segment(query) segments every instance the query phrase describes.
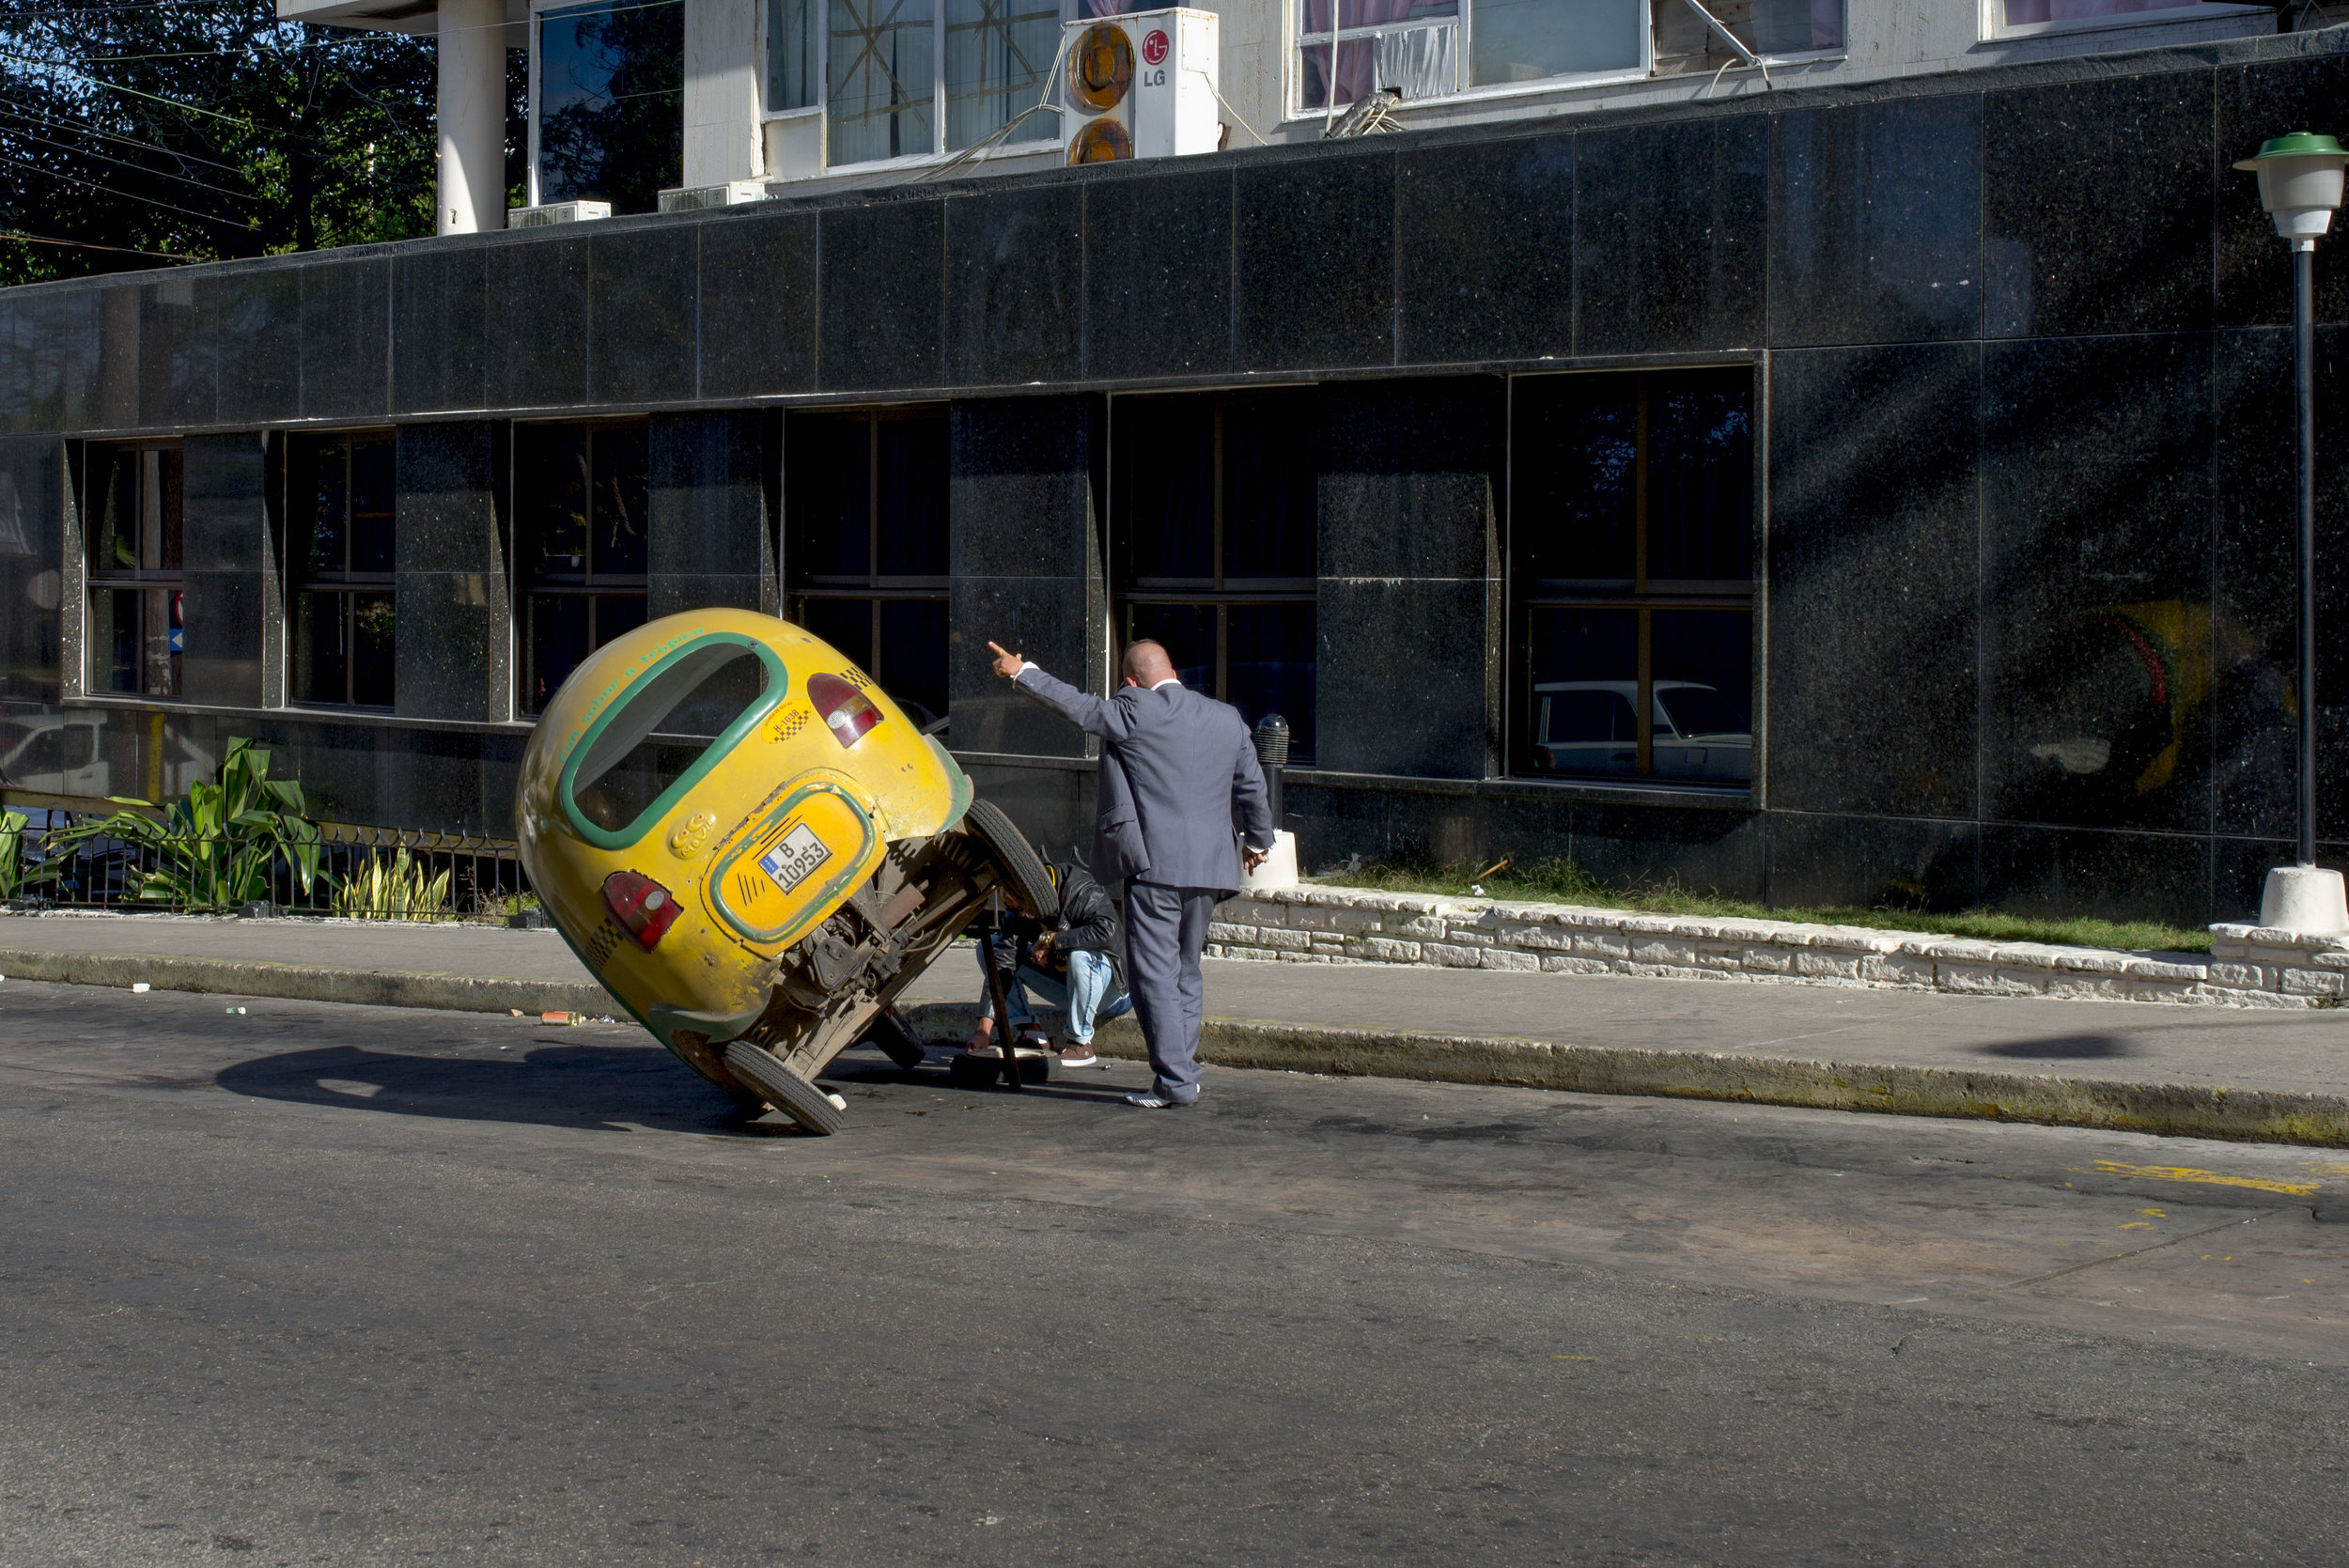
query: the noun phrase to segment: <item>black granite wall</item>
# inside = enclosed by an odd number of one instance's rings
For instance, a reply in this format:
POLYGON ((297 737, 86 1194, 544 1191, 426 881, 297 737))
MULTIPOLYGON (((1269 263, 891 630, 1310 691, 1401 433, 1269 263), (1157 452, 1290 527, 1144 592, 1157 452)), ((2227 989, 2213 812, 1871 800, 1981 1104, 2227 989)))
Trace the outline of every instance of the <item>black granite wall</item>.
MULTIPOLYGON (((1309 861, 1374 853, 1567 855, 1602 875, 1665 877, 1782 903, 1896 900, 2204 918, 2241 913, 2291 838, 2292 509, 2287 260, 2232 161, 2280 130, 2349 126, 2349 43, 2327 32, 1616 115, 960 182, 0 291, 0 434, 32 555, 0 554, 8 722, 61 723, 40 582, 55 566, 55 436, 190 438, 191 699, 206 711, 82 708, 127 785, 198 763, 226 732, 273 735, 333 810, 371 819, 502 829, 521 732, 508 721, 510 613, 500 508, 508 418, 638 411, 653 414, 653 607, 775 603, 775 407, 920 399, 952 403, 953 743, 1039 837, 1081 838, 1091 787, 1081 737, 1009 695, 985 668, 989 637, 1097 686, 1106 679, 1103 442, 1114 391, 1320 381, 1320 761, 1288 793, 1309 861), (1503 779, 1507 395, 1511 376, 1688 364, 1751 364, 1763 438, 1761 775, 1750 796, 1503 779), (381 722, 247 711, 267 687, 270 561, 259 431, 307 423, 400 427, 399 718, 381 722)), ((2324 615, 2349 615, 2349 478, 2340 461, 2349 279, 2321 252, 2324 615)), ((2349 773, 2349 641, 2328 637, 2317 692, 2327 780, 2349 773)), ((2349 842, 2349 800, 2332 794, 2323 833, 2349 842)))

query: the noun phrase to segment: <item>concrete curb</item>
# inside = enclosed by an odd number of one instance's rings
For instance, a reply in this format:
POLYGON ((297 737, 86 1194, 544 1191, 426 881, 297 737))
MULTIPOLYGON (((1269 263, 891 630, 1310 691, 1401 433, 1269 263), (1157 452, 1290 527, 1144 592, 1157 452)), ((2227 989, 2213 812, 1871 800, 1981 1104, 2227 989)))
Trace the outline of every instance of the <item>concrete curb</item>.
POLYGON ((139 981, 160 989, 321 1001, 475 1012, 539 1014, 555 1011, 620 1016, 617 1004, 600 986, 590 982, 537 981, 393 970, 374 970, 163 955, 61 953, 39 950, 0 949, 0 974, 14 979, 58 982, 125 988, 139 981))
MULTIPOLYGON (((1219 1065, 1549 1089, 1580 1093, 1693 1098, 1947 1118, 2009 1121, 2165 1135, 2332 1147, 2349 1146, 2349 1096, 2187 1084, 2155 1084, 2012 1072, 1814 1061, 1765 1055, 1593 1047, 1512 1039, 1415 1034, 1210 1018, 1203 1026, 1201 1060, 1219 1065)), ((965 1039, 977 1012, 969 1004, 931 1003, 900 1010, 931 1043, 965 1039)), ((1098 1027, 1094 1043, 1102 1055, 1137 1061, 1144 1056, 1139 1029, 1127 1017, 1098 1027)))
MULTIPOLYGON (((1815 1061, 1762 1055, 1595 1047, 1501 1038, 1417 1034, 1210 1017, 1203 1028, 1202 1059, 1218 1065, 1548 1089, 1582 1093, 1681 1097, 1911 1115, 2027 1122, 2109 1130, 2349 1148, 2349 1097, 2189 1084, 2155 1084, 2007 1072, 1815 1061)), ((125 987, 139 981, 160 989, 319 1001, 493 1013, 616 1013, 612 998, 593 983, 487 978, 156 955, 95 955, 0 948, 0 974, 15 979, 125 987)), ((966 1038, 977 1012, 967 1003, 931 1002, 900 1010, 920 1035, 935 1044, 966 1038)), ((1101 1026, 1095 1042, 1103 1055, 1137 1061, 1144 1056, 1139 1027, 1127 1017, 1101 1026)))

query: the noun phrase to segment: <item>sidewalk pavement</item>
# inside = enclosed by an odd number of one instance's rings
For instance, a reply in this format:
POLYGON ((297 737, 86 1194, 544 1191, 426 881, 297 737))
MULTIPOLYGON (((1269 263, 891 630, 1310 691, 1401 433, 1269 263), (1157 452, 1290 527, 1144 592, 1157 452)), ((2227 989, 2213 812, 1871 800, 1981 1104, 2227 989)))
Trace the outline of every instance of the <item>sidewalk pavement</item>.
MULTIPOLYGON (((2349 1146, 2349 1011, 2153 1008, 2135 1003, 1976 997, 1869 988, 1208 960, 1205 1059, 1226 1064, 2059 1123, 2121 1129, 2349 1146)), ((0 975, 125 986, 484 1011, 611 1013, 615 1008, 555 932, 474 926, 124 916, 0 916, 0 975)), ((933 1044, 959 1040, 972 1017, 977 966, 957 949, 922 976, 901 1005, 933 1044)), ((1142 1042, 1129 1019, 1101 1029, 1105 1054, 1138 1056, 1142 1042)))

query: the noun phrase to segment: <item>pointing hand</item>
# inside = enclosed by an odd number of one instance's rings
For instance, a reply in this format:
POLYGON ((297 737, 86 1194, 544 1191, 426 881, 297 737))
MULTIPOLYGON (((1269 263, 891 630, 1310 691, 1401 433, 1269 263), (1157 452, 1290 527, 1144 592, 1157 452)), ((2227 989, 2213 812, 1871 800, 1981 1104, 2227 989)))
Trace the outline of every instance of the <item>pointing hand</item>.
POLYGON ((988 644, 994 654, 993 668, 997 674, 1006 678, 1016 678, 1027 663, 1019 655, 1006 650, 999 644, 990 641, 988 644))

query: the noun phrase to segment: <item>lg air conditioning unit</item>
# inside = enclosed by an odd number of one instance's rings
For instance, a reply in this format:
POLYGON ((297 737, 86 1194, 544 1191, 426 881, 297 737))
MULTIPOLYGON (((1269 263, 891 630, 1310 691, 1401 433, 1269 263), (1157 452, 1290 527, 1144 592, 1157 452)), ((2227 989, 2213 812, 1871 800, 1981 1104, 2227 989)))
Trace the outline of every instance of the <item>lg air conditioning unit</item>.
POLYGON ((1186 155, 1218 150, 1224 132, 1219 114, 1219 22, 1215 12, 1168 8, 1068 23, 1064 31, 1064 122, 1067 163, 1076 164, 1126 159, 1186 155))

